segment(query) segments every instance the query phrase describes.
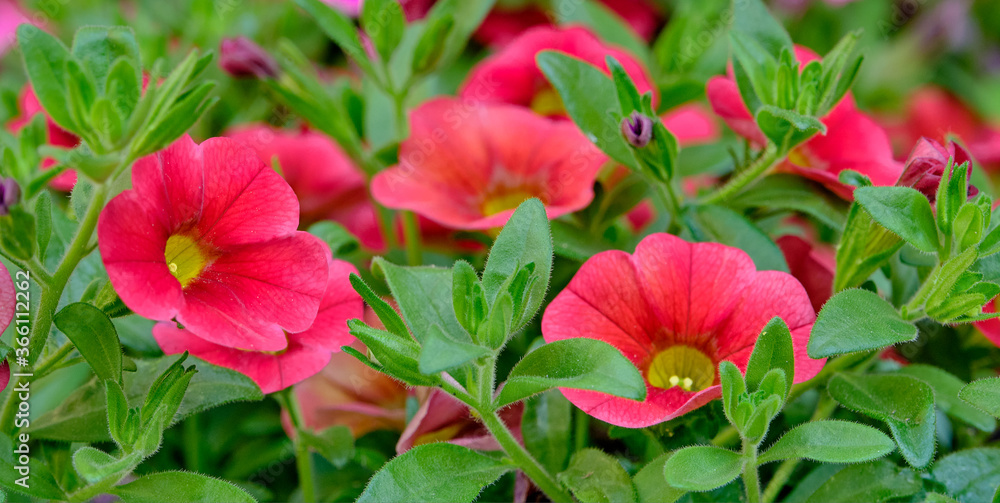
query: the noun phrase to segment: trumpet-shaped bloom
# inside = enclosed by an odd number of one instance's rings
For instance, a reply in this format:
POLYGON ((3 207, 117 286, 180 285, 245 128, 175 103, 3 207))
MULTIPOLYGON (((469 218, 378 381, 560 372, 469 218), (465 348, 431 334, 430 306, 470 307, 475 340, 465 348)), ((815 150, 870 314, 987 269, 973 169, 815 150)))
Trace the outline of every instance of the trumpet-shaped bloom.
POLYGON ((953 95, 940 88, 928 86, 916 91, 909 99, 905 118, 903 122, 890 129, 906 149, 924 137, 946 144, 951 134, 957 136, 976 160, 988 169, 993 170, 1000 166, 1000 129, 988 123, 953 95))
POLYGON ((610 74, 606 67, 605 56, 613 56, 622 66, 635 83, 640 93, 653 90, 655 99, 655 87, 640 63, 628 53, 605 44, 587 30, 579 27, 561 29, 546 27, 537 27, 526 31, 498 52, 479 63, 471 72, 458 93, 465 101, 507 103, 529 107, 542 115, 562 117, 566 115, 561 99, 537 65, 536 57, 539 52, 546 50, 559 51, 594 65, 606 74, 610 74))
POLYGON ((332 354, 353 341, 346 323, 350 319, 360 318, 364 311, 363 301, 350 285, 349 275, 358 271, 347 262, 337 260, 331 265, 328 285, 314 323, 304 332, 287 334, 288 346, 283 351, 271 352, 249 351, 219 345, 208 341, 171 323, 159 323, 152 329, 155 339, 166 354, 177 354, 186 351, 208 362, 235 370, 248 376, 258 384, 264 393, 279 391, 319 373, 329 362, 332 354))
MULTIPOLYGON (((853 187, 840 183, 838 176, 843 170, 854 170, 870 178, 874 185, 892 185, 902 172, 902 165, 894 160, 891 145, 885 130, 872 119, 855 108, 852 97, 847 96, 820 120, 828 127, 825 135, 819 134, 793 150, 779 168, 819 182, 844 199, 852 199, 853 187)), ((715 112, 738 134, 758 145, 766 144, 766 138, 756 124, 750 111, 744 102, 732 74, 725 77, 714 77, 708 82, 706 93, 715 112)), ((796 57, 802 66, 819 58, 807 48, 795 47, 796 57)))
POLYGON ((641 402, 591 391, 562 389, 563 394, 578 407, 600 420, 624 427, 644 427, 678 417, 721 396, 717 367, 722 360, 729 360, 744 371, 760 330, 775 316, 781 317, 791 329, 795 358, 795 383, 814 377, 825 361, 808 358, 805 346, 816 315, 805 290, 790 274, 774 271, 756 271, 752 260, 742 250, 715 243, 690 243, 668 234, 654 234, 641 241, 633 255, 618 250, 599 253, 586 262, 564 290, 550 304, 543 315, 542 332, 547 343, 580 336, 604 341, 618 348, 640 370, 647 383, 647 398, 641 402))
POLYGON ((185 135, 166 149, 136 161, 132 174, 133 187, 109 201, 97 225, 101 256, 115 290, 126 305, 143 317, 163 321, 174 319, 200 338, 223 346, 261 351, 278 351, 286 348, 286 332, 302 332, 313 324, 329 279, 329 250, 317 237, 296 230, 298 223, 298 203, 290 186, 242 143, 226 138, 212 138, 198 145, 185 135))
POLYGON ((459 100, 442 98, 429 101, 413 111, 410 118, 411 136, 400 145, 399 165, 379 173, 372 181, 372 196, 386 207, 412 210, 447 227, 459 229, 489 229, 502 226, 521 202, 532 197, 539 198, 545 205, 548 216, 552 218, 584 208, 593 198, 592 184, 605 158, 569 121, 547 119, 519 106, 478 103, 470 105, 459 100))
POLYGON ((375 210, 369 198, 364 174, 334 142, 324 135, 309 131, 294 132, 275 129, 265 125, 254 125, 230 130, 225 136, 239 140, 257 152, 262 161, 269 165, 276 162, 281 174, 295 192, 300 204, 300 223, 303 228, 322 220, 334 220, 356 235, 365 246, 374 249, 383 249, 384 243, 378 225, 375 210))
MULTIPOLYGON (((58 147, 71 148, 76 147, 80 142, 80 138, 57 125, 45 112, 31 86, 27 85, 22 92, 20 103, 20 115, 9 122, 8 127, 15 134, 28 125, 37 113, 45 114, 46 129, 48 136, 47 140, 48 144, 58 147)), ((74 187, 77 179, 76 172, 69 170, 53 178, 50 184, 55 189, 68 192, 74 187)), ((55 159, 47 158, 42 160, 42 169, 49 169, 58 163, 55 159)))

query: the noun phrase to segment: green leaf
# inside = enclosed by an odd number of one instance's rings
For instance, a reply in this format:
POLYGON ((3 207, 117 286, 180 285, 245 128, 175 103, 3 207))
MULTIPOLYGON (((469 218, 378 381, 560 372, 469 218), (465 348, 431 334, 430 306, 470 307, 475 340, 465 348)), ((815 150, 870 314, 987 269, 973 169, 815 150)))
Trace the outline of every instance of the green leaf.
POLYGON ((492 246, 482 277, 482 285, 488 304, 493 305, 500 292, 506 290, 516 272, 529 264, 534 264, 534 270, 531 275, 534 279, 530 286, 529 295, 525 298, 521 316, 515 320, 510 328, 511 333, 518 330, 534 317, 544 300, 551 274, 553 253, 552 239, 544 206, 538 199, 529 199, 521 204, 505 225, 492 246))
POLYGON ((664 475, 664 465, 674 453, 669 451, 651 461, 634 475, 633 482, 639 503, 673 503, 682 497, 687 491, 670 486, 666 481, 664 475))
POLYGON ((406 325, 392 306, 376 294, 364 281, 361 277, 356 274, 350 274, 350 281, 355 291, 359 293, 367 305, 371 307, 388 332, 407 340, 412 339, 406 325))
MULTIPOLYGON (((103 89, 113 66, 118 58, 124 58, 138 65, 140 61, 140 52, 133 30, 126 26, 85 26, 77 29, 73 42, 71 51, 73 55, 84 67, 94 79, 99 88, 103 89)), ((135 79, 141 79, 137 68, 133 68, 135 79)))
MULTIPOLYGON (((421 347, 409 337, 402 337, 383 330, 373 328, 358 320, 349 320, 348 325, 351 334, 363 343, 379 362, 381 366, 378 370, 412 385, 432 385, 436 383, 436 378, 423 376, 418 370, 421 347)), ((367 358, 361 362, 367 364, 367 358)))
POLYGON ((834 399, 849 408, 885 422, 889 427, 905 459, 914 467, 922 468, 932 460, 935 448, 935 425, 934 394, 932 388, 922 381, 908 376, 895 374, 852 374, 838 373, 829 382, 828 391, 834 399))
POLYGON ((29 23, 24 23, 17 27, 18 45, 21 51, 25 69, 31 82, 32 88, 45 111, 58 125, 70 131, 78 130, 70 114, 65 89, 66 79, 66 64, 72 57, 64 44, 52 35, 29 23))
POLYGON ((306 430, 298 430, 297 434, 302 435, 302 440, 308 445, 313 448, 337 468, 341 468, 354 457, 355 449, 354 438, 349 428, 343 425, 337 425, 326 429, 317 434, 306 430))
POLYGON ((905 187, 876 187, 860 187, 854 191, 855 200, 864 207, 874 220, 920 250, 929 253, 937 252, 939 241, 934 215, 926 196, 913 188, 905 187))
POLYGON ((334 256, 339 257, 347 255, 356 251, 360 248, 360 244, 357 238, 349 231, 340 224, 333 221, 322 221, 314 224, 309 227, 308 232, 319 238, 329 246, 334 256))
POLYGON ((791 38, 780 23, 771 15, 760 0, 740 0, 733 2, 733 21, 732 30, 736 31, 749 36, 767 50, 776 60, 783 50, 793 51, 793 44, 791 38))
POLYGON ((959 397, 963 400, 967 402, 997 418, 1000 418, 1000 377, 992 377, 974 381, 963 387, 959 393, 959 397))
POLYGON ((616 348, 605 342, 586 338, 573 338, 548 343, 529 353, 512 369, 497 401, 498 408, 515 402, 552 388, 559 387, 596 391, 635 400, 643 400, 646 396, 646 384, 636 367, 616 348))
POLYGON ((684 448, 677 451, 664 464, 664 475, 668 484, 674 487, 690 491, 709 491, 727 484, 740 475, 744 465, 744 459, 740 454, 730 450, 712 446, 695 446, 684 448))
MULTIPOLYGON (((54 477, 49 468, 38 456, 28 452, 28 474, 22 474, 15 467, 15 456, 20 456, 15 450, 13 444, 14 438, 7 435, 0 435, 0 486, 9 491, 24 494, 42 499, 65 501, 67 497, 64 491, 54 477)), ((38 447, 29 445, 29 449, 38 447)), ((23 466, 19 462, 16 466, 23 466)))
POLYGON ((612 80, 599 69, 587 63, 562 53, 553 51, 542 51, 536 57, 537 64, 552 85, 558 91, 568 114, 588 139, 615 160, 635 170, 639 168, 628 146, 620 132, 619 120, 615 115, 619 110, 616 89, 612 80))
POLYGON ((73 343, 100 380, 122 381, 122 353, 116 329, 106 314, 92 305, 84 303, 74 303, 66 306, 54 316, 54 323, 73 343))
POLYGON ((567 469, 558 475, 558 480, 572 491, 573 495, 582 503, 612 502, 635 503, 635 492, 631 479, 620 463, 608 454, 596 449, 588 448, 577 452, 572 458, 567 469))
POLYGON ((472 343, 471 337, 458 322, 452 303, 452 274, 450 269, 430 266, 414 267, 397 266, 377 256, 373 261, 373 272, 381 271, 414 337, 421 343, 425 340, 432 326, 436 325, 443 331, 457 340, 472 343))
POLYGON ((722 396, 724 408, 724 413, 731 424, 736 425, 738 422, 736 418, 736 409, 739 404, 739 399, 746 391, 746 385, 743 376, 736 365, 727 360, 723 360, 719 365, 720 382, 722 389, 722 396))
POLYGON ((420 37, 414 50, 411 66, 411 74, 418 75, 430 72, 439 65, 445 52, 448 38, 455 24, 454 18, 450 15, 429 17, 424 30, 420 37))
MULTIPOLYGON (((110 441, 106 410, 105 387, 104 382, 96 378, 80 387, 57 407, 33 421, 27 431, 35 438, 64 441, 97 442, 110 441)), ((251 379, 240 373, 195 359, 188 359, 198 371, 193 377, 173 421, 177 422, 190 415, 233 401, 254 401, 264 399, 260 389, 251 379)), ((175 362, 176 358, 170 356, 148 360, 136 360, 137 370, 123 375, 125 395, 130 403, 142 403, 154 381, 175 362)))
POLYGON ((742 249, 752 258, 757 270, 775 270, 785 272, 789 270, 783 254, 776 244, 758 227, 741 215, 727 208, 713 205, 702 205, 691 208, 686 214, 693 239, 700 242, 712 241, 742 249))
POLYGON ((40 262, 44 263, 46 253, 52 234, 52 206, 50 193, 47 191, 40 193, 35 203, 34 211, 36 228, 37 251, 40 262))
POLYGON ((124 503, 159 503, 165 501, 182 501, 192 503, 256 503, 255 499, 243 489, 227 481, 196 473, 177 471, 168 471, 143 476, 132 482, 112 488, 110 492, 121 498, 124 503))
POLYGON ((83 446, 73 454, 72 460, 74 468, 86 481, 92 484, 105 479, 114 477, 116 481, 128 474, 139 462, 141 458, 138 454, 127 455, 119 459, 105 452, 88 446, 83 446))
POLYGON ((873 292, 861 289, 848 289, 834 296, 826 302, 818 315, 810 336, 807 346, 808 355, 813 358, 820 358, 880 348, 913 340, 917 337, 917 327, 903 320, 893 306, 873 292))
POLYGON ((105 86, 105 96, 112 102, 122 118, 130 118, 141 96, 141 73, 135 64, 126 58, 119 58, 110 69, 105 86))
POLYGON ((488 348, 471 343, 451 338, 436 325, 432 325, 427 332, 421 348, 418 363, 420 373, 431 375, 460 366, 470 361, 492 353, 488 348))
POLYGON ((827 420, 807 422, 787 432, 764 453, 758 459, 758 464, 789 459, 805 458, 826 463, 853 463, 864 462, 879 458, 895 450, 896 445, 893 440, 877 429, 864 425, 845 421, 827 420))
POLYGON ((368 0, 362 4, 361 17, 361 25, 384 62, 389 60, 391 55, 402 39, 406 24, 402 7, 398 2, 391 0, 368 0))
POLYGON ((558 390, 549 390, 525 401, 521 427, 525 448, 551 473, 559 473, 566 467, 571 452, 572 424, 572 405, 558 390))
POLYGON ((852 203, 836 254, 836 271, 834 283, 834 292, 839 292, 848 288, 859 286, 892 257, 905 243, 895 234, 875 222, 865 209, 857 203, 852 203))
POLYGON ((869 502, 878 503, 915 494, 923 488, 919 477, 910 468, 900 468, 884 459, 872 463, 851 465, 833 475, 806 500, 807 503, 846 503, 869 502))
POLYGON ((794 210, 810 215, 829 227, 837 229, 842 228, 845 222, 847 205, 839 198, 817 191, 817 185, 799 176, 790 174, 775 174, 763 178, 748 189, 728 201, 729 206, 735 209, 762 208, 794 210))
POLYGON ((826 134, 826 126, 815 117, 800 114, 790 110, 786 110, 772 105, 762 105, 756 113, 756 121, 761 130, 770 141, 785 151, 789 150, 802 143, 818 133, 826 134))
POLYGON ((392 503, 410 501, 439 502, 448 503, 471 502, 477 497, 484 487, 492 483, 506 472, 512 470, 512 466, 464 447, 448 443, 433 443, 415 447, 392 459, 373 475, 357 503, 381 502, 392 503))
POLYGON ((985 432, 993 432, 996 428, 996 422, 990 415, 960 399, 961 390, 967 385, 962 380, 938 367, 925 364, 910 364, 902 368, 897 372, 917 378, 929 384, 934 390, 936 405, 945 413, 961 420, 985 432))
POLYGON ((373 74, 373 68, 363 48, 355 27, 349 18, 333 7, 319 0, 296 0, 296 4, 303 8, 312 16, 323 31, 330 38, 352 59, 368 74, 373 74))
POLYGON ((795 361, 791 336, 789 329, 783 320, 778 317, 773 317, 761 332, 755 344, 747 365, 745 380, 748 389, 754 391, 758 389, 765 375, 772 369, 782 369, 786 378, 787 385, 783 394, 787 394, 788 387, 793 379, 795 371, 795 361))
POLYGON ((931 471, 932 476, 947 489, 948 494, 963 502, 982 502, 993 501, 994 492, 1000 484, 1000 449, 989 447, 980 447, 955 452, 944 457, 937 461, 931 471))

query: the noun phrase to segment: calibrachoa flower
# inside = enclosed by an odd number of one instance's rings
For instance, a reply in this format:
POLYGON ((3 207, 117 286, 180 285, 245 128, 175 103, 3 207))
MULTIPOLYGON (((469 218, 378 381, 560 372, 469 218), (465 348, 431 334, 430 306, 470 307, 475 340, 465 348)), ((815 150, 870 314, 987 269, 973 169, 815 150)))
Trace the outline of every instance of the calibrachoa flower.
POLYGON ((363 301, 350 285, 349 274, 358 272, 353 265, 336 259, 331 265, 328 285, 314 322, 308 329, 302 332, 287 334, 288 346, 284 350, 276 352, 248 351, 219 345, 208 341, 187 330, 181 329, 172 323, 158 323, 153 329, 153 334, 161 348, 167 354, 178 354, 186 351, 208 362, 241 372, 255 381, 264 393, 279 391, 319 373, 329 363, 332 353, 340 351, 341 346, 351 343, 355 339, 350 335, 346 322, 350 319, 360 318, 364 311, 363 301))
POLYGON ((20 6, 18 0, 0 0, 0 57, 16 44, 16 30, 19 25, 26 23, 31 23, 31 21, 26 15, 20 6))
POLYGON ((542 333, 547 342, 577 337, 599 339, 616 347, 639 368, 647 383, 647 400, 640 402, 584 390, 561 389, 572 403, 596 418, 620 426, 635 428, 656 424, 684 414, 720 397, 721 391, 716 369, 722 360, 729 360, 744 370, 759 332, 773 316, 780 316, 791 329, 796 360, 794 382, 802 382, 817 374, 825 361, 808 358, 805 346, 816 315, 804 288, 790 274, 774 271, 756 271, 752 260, 742 250, 715 243, 690 243, 669 234, 654 234, 641 241, 632 255, 622 251, 599 252, 586 262, 564 290, 548 306, 542 318, 542 333))
POLYGON ((544 203, 549 217, 553 218, 584 208, 593 198, 592 184, 605 158, 571 122, 541 117, 522 107, 499 104, 478 103, 470 105, 458 99, 441 98, 427 102, 413 111, 410 118, 411 134, 400 146, 400 164, 380 173, 372 179, 372 195, 380 203, 391 208, 412 210, 445 226, 458 229, 489 229, 502 226, 521 202, 536 196, 544 203))
POLYGON ((220 67, 227 73, 236 78, 256 78, 261 79, 277 77, 279 69, 277 62, 265 51, 258 45, 246 37, 224 38, 220 44, 220 67))
POLYGON ((358 237, 365 246, 374 249, 383 249, 384 243, 378 225, 374 206, 369 199, 365 176, 336 144, 323 134, 310 131, 287 131, 275 129, 265 125, 253 125, 232 129, 225 136, 239 140, 257 152, 260 159, 269 165, 276 160, 281 174, 295 192, 300 204, 300 227, 305 228, 316 222, 330 219, 338 222, 358 237))
POLYGON ((127 306, 141 316, 159 321, 175 320, 204 340, 230 347, 263 351, 278 351, 286 348, 286 332, 302 332, 312 325, 329 279, 329 250, 317 237, 296 230, 298 223, 298 203, 289 185, 242 143, 228 138, 211 138, 198 146, 186 135, 167 148, 135 162, 132 174, 133 187, 111 200, 101 214, 98 225, 100 254, 116 292, 127 306))
MULTIPOLYGON (((402 453, 413 447, 432 442, 445 441, 473 449, 491 451, 500 450, 501 447, 480 421, 473 417, 468 406, 439 388, 432 388, 423 399, 419 408, 410 420, 396 445, 396 453, 402 453)), ((521 440, 521 419, 524 409, 522 401, 500 411, 500 417, 519 441, 521 440)))
POLYGON ((989 169, 994 169, 1000 166, 1000 128, 991 126, 957 98, 941 88, 929 86, 916 91, 909 99, 905 118, 901 124, 891 128, 895 136, 898 136, 900 143, 907 148, 925 137, 944 143, 948 141, 951 134, 957 136, 969 150, 979 163, 989 169))
MULTIPOLYGON (((853 187, 840 183, 838 176, 841 171, 848 169, 856 171, 870 178, 874 185, 892 185, 900 175, 903 167, 893 159, 892 148, 885 130, 872 119, 855 108, 852 97, 848 95, 821 120, 828 127, 825 135, 818 134, 792 151, 778 170, 791 172, 819 182, 844 199, 852 200, 853 187)), ((765 145, 766 139, 744 102, 732 74, 725 77, 717 76, 708 81, 706 93, 715 112, 738 134, 758 145, 765 145)), ((806 48, 795 47, 796 56, 801 65, 817 59, 816 55, 806 48)))
MULTIPOLYGON (((926 138, 921 138, 914 147, 907 162, 904 170, 896 184, 900 186, 912 187, 927 196, 932 205, 936 200, 936 193, 941 180, 950 159, 954 159, 954 168, 968 161, 967 176, 971 174, 973 166, 969 154, 962 146, 949 141, 945 147, 936 141, 926 138)), ((970 198, 978 194, 978 189, 970 184, 967 192, 970 198)))
MULTIPOLYGON (((498 5, 489 13, 472 37, 485 44, 496 46, 506 45, 527 29, 537 26, 551 26, 557 14, 545 8, 544 2, 525 3, 520 1, 511 7, 498 5)), ((656 7, 646 0, 599 0, 624 21, 643 39, 650 40, 655 36, 662 20, 662 15, 656 7)))
POLYGON ((781 250, 789 267, 789 271, 802 285, 806 291, 814 309, 818 312, 821 308, 832 295, 836 264, 835 251, 832 246, 813 243, 801 237, 791 234, 780 237, 775 241, 781 250))
POLYGON ((604 58, 611 56, 618 60, 635 83, 641 94, 655 89, 644 68, 632 55, 603 43, 593 34, 581 27, 563 28, 537 27, 526 31, 498 52, 479 63, 471 72, 459 92, 460 96, 467 101, 477 101, 515 104, 531 108, 540 114, 552 116, 566 116, 561 99, 537 65, 536 57, 539 52, 546 50, 556 50, 590 63, 609 75, 604 58))
MULTIPOLYGON (((30 85, 26 85, 22 92, 20 103, 20 115, 8 122, 8 129, 15 134, 28 125, 36 114, 45 114, 46 127, 48 136, 47 141, 52 146, 68 148, 76 147, 80 142, 80 138, 57 125, 45 112, 30 85)), ((53 178, 49 185, 58 190, 69 192, 76 183, 77 175, 74 171, 69 170, 53 178)), ((49 158, 42 160, 42 169, 47 169, 57 164, 56 160, 49 158)))

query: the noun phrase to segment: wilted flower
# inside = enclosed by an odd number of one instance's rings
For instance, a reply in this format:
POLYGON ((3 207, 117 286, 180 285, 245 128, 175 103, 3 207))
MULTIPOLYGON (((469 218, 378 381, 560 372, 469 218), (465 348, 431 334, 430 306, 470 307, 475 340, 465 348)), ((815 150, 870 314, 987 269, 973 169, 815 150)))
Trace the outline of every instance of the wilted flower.
POLYGON ((136 313, 149 319, 166 321, 174 319, 200 338, 223 346, 261 351, 278 351, 286 348, 286 332, 301 332, 312 326, 329 279, 329 250, 317 237, 296 230, 298 223, 298 203, 290 186, 243 144, 228 138, 211 138, 198 146, 186 135, 162 151, 136 161, 132 173, 133 188, 112 199, 101 213, 98 228, 100 253, 112 284, 124 303, 136 313))
POLYGON ((371 189, 373 197, 387 207, 412 210, 447 227, 470 230, 502 227, 521 202, 534 197, 543 201, 550 219, 581 209, 593 199, 592 185, 605 158, 571 122, 541 117, 522 107, 482 103, 469 105, 457 99, 440 98, 426 102, 411 113, 411 136, 400 145, 399 164, 374 176, 371 189))
MULTIPOLYGON (((906 163, 905 168, 895 185, 914 188, 924 194, 932 204, 935 203, 937 190, 950 159, 953 159, 954 167, 958 168, 963 163, 968 162, 967 174, 971 175, 972 167, 972 160, 968 153, 962 146, 952 142, 948 142, 946 147, 934 140, 926 138, 921 138, 914 147, 906 163)), ((970 184, 967 197, 971 198, 978 194, 978 189, 970 184)))
POLYGON ((721 395, 717 365, 726 359, 744 370, 761 329, 775 316, 781 317, 791 330, 796 359, 794 383, 815 377, 825 362, 807 357, 806 346, 816 314, 802 285, 786 272, 756 270, 749 256, 744 251, 717 243, 690 243, 669 234, 653 234, 641 241, 632 255, 622 251, 601 252, 586 261, 565 289, 549 304, 542 318, 542 333, 547 342, 578 337, 599 339, 618 348, 640 370, 647 383, 647 399, 640 402, 592 391, 560 389, 569 400, 595 418, 620 426, 638 428, 660 423, 698 408, 721 395))
POLYGON ((8 215, 10 208, 19 202, 21 193, 20 188, 16 181, 12 178, 0 178, 0 216, 8 215))
POLYGON ((275 60, 261 47, 246 37, 223 38, 220 45, 220 56, 219 63, 221 68, 232 77, 239 78, 255 78, 260 79, 273 78, 278 75, 278 66, 275 60))

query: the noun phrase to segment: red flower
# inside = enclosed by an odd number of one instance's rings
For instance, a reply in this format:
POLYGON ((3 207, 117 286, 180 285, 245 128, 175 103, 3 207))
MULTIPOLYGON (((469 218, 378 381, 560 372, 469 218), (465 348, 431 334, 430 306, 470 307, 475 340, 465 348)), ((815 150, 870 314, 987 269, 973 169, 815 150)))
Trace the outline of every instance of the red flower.
MULTIPOLYGON (((778 170, 791 172, 819 182, 844 199, 852 200, 853 187, 838 182, 838 174, 845 169, 853 170, 869 177, 874 185, 892 185, 898 177, 903 167, 893 159, 892 150, 886 132, 872 119, 855 108, 852 98, 848 95, 821 120, 827 127, 826 135, 817 135, 792 151, 778 170)), ((766 144, 766 139, 762 131, 758 128, 750 111, 743 101, 735 80, 730 76, 717 76, 709 80, 706 91, 709 100, 716 113, 738 134, 758 145, 766 144)), ((813 52, 797 46, 795 50, 798 61, 803 65, 819 58, 813 52)))
POLYGON ((4 54, 12 47, 16 44, 16 31, 18 26, 25 23, 34 24, 27 16, 19 4, 18 0, 0 0, 0 57, 4 54))
POLYGON ((515 104, 531 108, 540 114, 551 116, 566 116, 559 94, 550 85, 536 63, 536 55, 543 50, 556 50, 590 63, 606 74, 610 74, 606 67, 605 58, 610 55, 617 59, 635 83, 641 94, 653 89, 655 98, 655 87, 640 63, 630 54, 606 45, 584 28, 578 27, 561 29, 545 27, 537 27, 526 31, 497 53, 480 62, 471 72, 459 92, 460 96, 467 101, 515 104))
POLYGON ((378 226, 376 211, 369 198, 364 174, 339 147, 325 135, 309 131, 295 132, 278 130, 265 125, 253 125, 236 128, 225 135, 241 141, 256 151, 262 161, 269 165, 276 159, 282 175, 296 194, 300 203, 301 229, 321 220, 335 220, 356 235, 365 246, 377 250, 384 248, 384 242, 378 226))
MULTIPOLYGON (((396 452, 400 454, 416 446, 439 441, 445 441, 477 450, 492 451, 501 450, 501 447, 481 422, 473 417, 468 406, 439 388, 431 388, 401 435, 396 445, 396 452)), ((521 418, 523 414, 523 402, 519 402, 498 412, 501 418, 511 430, 516 439, 521 440, 521 418)))
POLYGON ((969 149, 974 158, 988 168, 996 168, 1000 163, 1000 128, 992 127, 957 98, 941 88, 928 86, 917 91, 909 98, 905 121, 893 129, 902 144, 908 147, 925 137, 944 143, 948 142, 950 134, 959 137, 969 149))
POLYGON ((488 229, 501 227, 522 201, 537 196, 544 204, 551 219, 584 208, 593 198, 592 184, 605 158, 569 121, 547 119, 521 107, 498 104, 466 104, 459 100, 442 98, 429 101, 414 110, 410 116, 411 136, 400 145, 400 164, 373 177, 371 190, 374 198, 387 207, 412 210, 445 226, 458 229, 488 229))
MULTIPOLYGON (((968 153, 962 146, 952 142, 948 142, 946 147, 934 140, 926 138, 921 138, 914 147, 906 164, 905 168, 895 185, 914 188, 924 194, 932 204, 936 201, 936 193, 950 158, 954 160, 955 168, 968 161, 967 176, 971 175, 972 167, 972 160, 968 153)), ((971 198, 978 194, 978 189, 970 184, 967 197, 971 198)))
MULTIPOLYGON (((9 130, 15 134, 28 125, 36 114, 45 112, 30 85, 25 85, 20 101, 20 109, 21 115, 11 120, 8 125, 9 130)), ((74 148, 80 143, 80 138, 60 127, 46 114, 45 119, 48 138, 47 143, 57 147, 74 148)), ((49 184, 55 189, 68 192, 74 187, 78 175, 73 171, 66 171, 53 179, 49 184)), ((42 160, 42 169, 47 169, 57 164, 56 160, 49 158, 42 160)))
POLYGON ((620 426, 638 428, 673 419, 720 397, 721 391, 716 370, 721 360, 729 360, 744 370, 759 332, 773 316, 780 316, 791 329, 796 359, 795 383, 814 377, 825 363, 806 356, 806 345, 816 314, 803 287, 790 274, 774 271, 756 271, 753 262, 742 250, 715 243, 690 243, 669 234, 653 234, 641 241, 632 255, 622 251, 604 251, 587 260, 566 288, 550 304, 543 315, 542 332, 547 343, 580 336, 610 342, 637 366, 647 381, 647 400, 639 402, 590 391, 562 389, 563 394, 574 404, 596 418, 620 426))
POLYGON ((161 348, 167 354, 177 354, 186 351, 208 362, 235 370, 248 376, 255 381, 264 393, 279 391, 319 373, 330 362, 331 354, 340 351, 341 346, 349 344, 353 341, 346 324, 347 320, 362 317, 364 310, 363 301, 350 285, 349 274, 358 272, 351 264, 338 260, 331 265, 328 285, 317 315, 312 325, 303 332, 286 334, 288 342, 287 348, 278 352, 247 351, 215 344, 171 323, 158 323, 153 329, 153 334, 161 348))
MULTIPOLYGON (((546 9, 541 2, 511 6, 498 5, 488 14, 473 36, 476 40, 488 45, 499 47, 509 43, 526 30, 538 26, 552 26, 556 14, 546 9)), ((662 22, 661 12, 647 0, 599 0, 618 16, 642 38, 648 41, 652 40, 662 22)))
POLYGON ((142 317, 163 321, 174 319, 205 340, 229 347, 276 352, 286 348, 285 332, 302 332, 312 325, 329 279, 329 251, 317 237, 295 230, 298 223, 298 204, 292 189, 251 150, 233 139, 213 137, 198 146, 186 135, 167 148, 137 161, 132 172, 133 188, 110 200, 98 222, 100 252, 113 286, 125 304, 142 317))
POLYGON ((836 266, 835 250, 830 246, 814 244, 796 235, 786 235, 777 239, 776 243, 781 250, 789 267, 790 272, 804 287, 814 309, 817 313, 833 293, 833 283, 836 266))

